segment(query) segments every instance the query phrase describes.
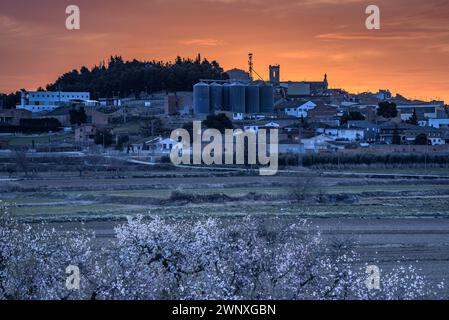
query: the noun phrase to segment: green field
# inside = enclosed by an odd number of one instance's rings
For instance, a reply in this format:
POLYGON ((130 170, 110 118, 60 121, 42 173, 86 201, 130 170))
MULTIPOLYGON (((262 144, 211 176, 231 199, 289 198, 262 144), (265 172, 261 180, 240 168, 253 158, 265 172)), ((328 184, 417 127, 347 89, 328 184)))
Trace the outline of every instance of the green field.
POLYGON ((65 133, 46 134, 34 135, 26 135, 20 136, 22 135, 8 137, 7 140, 10 146, 14 147, 27 146, 32 146, 33 141, 37 144, 48 144, 49 142, 53 143, 60 142, 73 137, 73 133, 69 133, 63 132, 65 133))
MULTIPOLYGON (((273 195, 281 195, 293 192, 293 187, 255 187, 237 187, 215 188, 187 188, 165 189, 149 189, 127 190, 82 190, 68 191, 16 193, 10 193, 3 195, 3 199, 19 204, 36 203, 55 202, 75 200, 85 200, 90 201, 94 198, 97 200, 103 197, 114 197, 168 199, 174 190, 189 194, 198 195, 224 194, 232 197, 243 196, 251 193, 273 195)), ((439 191, 449 191, 449 185, 443 184, 434 184, 430 183, 417 185, 403 184, 343 185, 318 187, 317 191, 330 194, 338 194, 342 193, 355 194, 359 194, 365 192, 388 192, 439 191)))
POLYGON ((151 189, 121 190, 79 190, 43 192, 12 192, 0 194, 0 198, 9 205, 9 210, 16 216, 27 219, 73 220, 80 219, 94 220, 98 219, 123 218, 128 215, 143 214, 149 213, 174 216, 185 215, 199 215, 221 216, 254 214, 261 215, 277 214, 282 215, 297 215, 307 217, 417 217, 449 217, 449 185, 430 182, 423 184, 370 184, 321 186, 317 192, 325 194, 355 194, 360 196, 359 201, 353 204, 337 203, 298 203, 294 201, 279 200, 267 201, 235 201, 224 203, 198 203, 158 205, 152 202, 145 203, 146 200, 169 199, 173 190, 181 191, 185 194, 200 195, 224 194, 231 197, 243 197, 250 193, 270 195, 287 195, 292 193, 292 187, 260 187, 256 186, 248 187, 225 187, 203 188, 151 189), (411 195, 398 194, 411 191, 411 195))

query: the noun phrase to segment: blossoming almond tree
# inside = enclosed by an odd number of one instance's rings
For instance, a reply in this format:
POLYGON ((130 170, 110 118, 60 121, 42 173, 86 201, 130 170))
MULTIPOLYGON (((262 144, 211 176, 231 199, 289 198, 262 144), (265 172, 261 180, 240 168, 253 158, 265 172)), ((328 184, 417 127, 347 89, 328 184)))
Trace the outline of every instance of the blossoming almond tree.
MULTIPOLYGON (((2 216, 0 220, 0 299, 84 299, 89 297, 84 294, 89 290, 79 291, 68 291, 65 286, 66 278, 66 267, 73 264, 80 268, 81 274, 87 274, 92 260, 92 252, 90 248, 91 237, 83 232, 59 232, 54 229, 48 228, 43 225, 35 226, 19 223, 7 216, 2 216)), ((87 286, 88 281, 83 278, 79 280, 87 286)))
MULTIPOLYGON (((31 225, 17 221, 6 214, 0 217, 0 299, 246 299, 415 299, 438 297, 424 278, 411 266, 399 266, 382 275, 381 290, 368 290, 365 284, 366 277, 365 270, 356 253, 351 250, 348 244, 325 241, 319 232, 302 219, 290 219, 288 223, 277 217, 254 217, 227 219, 171 219, 135 217, 115 229, 116 237, 107 248, 94 248, 95 235, 84 231, 65 232, 53 229, 46 225, 31 225), (76 265, 80 270, 80 290, 70 290, 65 287, 66 278, 65 269, 69 265, 76 265)), ((438 284, 440 290, 445 284, 438 284)))

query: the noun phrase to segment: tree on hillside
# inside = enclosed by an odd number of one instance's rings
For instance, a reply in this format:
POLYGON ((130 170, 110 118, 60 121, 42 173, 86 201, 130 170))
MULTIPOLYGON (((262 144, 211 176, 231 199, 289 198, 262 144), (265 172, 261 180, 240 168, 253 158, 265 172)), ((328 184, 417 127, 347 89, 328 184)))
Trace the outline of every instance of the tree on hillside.
POLYGON ((47 86, 47 90, 82 91, 86 91, 90 92, 93 98, 105 97, 111 97, 118 92, 123 96, 133 95, 139 96, 141 92, 145 92, 150 93, 162 91, 191 91, 194 84, 201 79, 216 79, 220 80, 228 78, 217 61, 210 62, 206 59, 197 58, 196 60, 177 57, 174 62, 152 61, 139 61, 135 59, 131 61, 124 61, 122 57, 118 56, 111 56, 107 65, 103 63, 90 69, 83 67, 79 70, 73 70, 61 76, 53 83, 47 86))
POLYGON ((379 107, 377 113, 380 116, 387 118, 393 118, 397 116, 398 115, 397 106, 395 103, 391 103, 386 101, 379 103, 379 107))
POLYGON ((150 117, 141 124, 140 131, 141 135, 145 137, 158 136, 164 136, 168 134, 169 134, 170 130, 166 128, 163 122, 160 118, 154 117, 150 117))
POLYGON ((416 108, 414 108, 413 111, 413 113, 409 120, 407 120, 407 123, 414 125, 418 125, 418 118, 416 110, 416 108))
POLYGON ((394 127, 392 139, 392 144, 399 145, 401 144, 401 136, 400 136, 398 128, 396 127, 395 129, 394 127))
POLYGON ((311 126, 307 120, 308 119, 305 119, 303 115, 301 115, 300 122, 300 127, 305 128, 303 129, 308 130, 312 127, 311 126))
POLYGON ((28 176, 29 171, 30 167, 30 162, 28 158, 26 150, 22 149, 18 149, 20 150, 16 150, 13 154, 14 161, 16 164, 18 168, 24 172, 25 176, 28 176))
POLYGON ((118 150, 123 150, 125 146, 128 146, 130 140, 128 135, 122 135, 124 136, 119 136, 117 139, 117 143, 115 147, 117 151, 118 150))
POLYGON ((348 111, 350 112, 346 112, 341 118, 341 124, 345 125, 349 121, 365 120, 365 117, 358 111, 348 111))
POLYGON ((54 118, 50 118, 32 119, 23 118, 19 120, 20 126, 20 130, 23 132, 37 133, 50 132, 56 132, 62 130, 62 125, 58 119, 54 118))
POLYGON ((22 92, 18 91, 14 93, 6 94, 0 93, 0 107, 2 107, 8 109, 13 109, 20 103, 21 97, 21 93, 22 92))
POLYGON ((428 138, 426 134, 422 133, 418 135, 417 135, 414 141, 414 144, 417 145, 427 145, 428 143, 428 138))
POLYGON ((226 129, 233 129, 234 127, 232 122, 225 114, 221 113, 217 115, 208 115, 205 121, 203 122, 206 127, 210 129, 215 129, 219 130, 222 134, 224 134, 226 129))
POLYGON ((73 109, 69 111, 70 119, 70 123, 73 125, 80 125, 84 123, 87 123, 87 116, 84 107, 80 107, 77 111, 77 109, 73 109))
POLYGON ((95 135, 94 138, 94 140, 95 144, 100 145, 101 145, 106 148, 111 146, 113 143, 113 137, 111 133, 107 130, 106 129, 102 130, 98 130, 95 135))

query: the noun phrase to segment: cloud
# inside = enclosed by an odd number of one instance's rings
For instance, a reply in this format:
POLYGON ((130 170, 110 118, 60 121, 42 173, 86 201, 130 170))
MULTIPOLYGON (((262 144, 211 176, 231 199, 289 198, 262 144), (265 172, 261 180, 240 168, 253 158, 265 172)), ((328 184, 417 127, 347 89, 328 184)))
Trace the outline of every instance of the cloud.
POLYGON ((45 29, 35 24, 18 21, 18 20, 6 15, 0 15, 0 35, 4 39, 7 37, 11 38, 22 37, 26 37, 26 36, 30 37, 38 35, 44 31, 45 29))
POLYGON ((304 1, 300 1, 299 4, 316 5, 342 5, 358 3, 366 2, 366 0, 302 0, 304 1))
POLYGON ((287 51, 285 52, 279 52, 281 53, 277 54, 277 57, 281 58, 292 59, 306 59, 316 57, 316 55, 303 51, 287 51))
POLYGON ((209 38, 195 38, 193 39, 186 39, 178 41, 179 43, 183 45, 194 46, 222 46, 226 44, 225 41, 217 39, 209 38))
POLYGON ((315 37, 322 40, 408 40, 427 39, 431 37, 435 37, 449 35, 449 32, 441 33, 431 33, 423 31, 415 31, 393 32, 371 31, 365 32, 348 32, 319 34, 315 37))
POLYGON ((327 57, 332 61, 354 61, 357 59, 364 59, 377 58, 383 56, 384 54, 383 52, 376 50, 359 50, 355 51, 351 51, 336 53, 331 54, 327 57))
MULTIPOLYGON (((289 0, 283 0, 289 5, 293 5, 291 4, 298 5, 341 5, 357 3, 366 2, 366 0, 293 0, 295 1, 289 0)), ((268 2, 267 0, 200 0, 198 1, 228 4, 241 3, 260 4, 268 2)), ((272 3, 276 5, 280 5, 279 1, 272 1, 272 3)))

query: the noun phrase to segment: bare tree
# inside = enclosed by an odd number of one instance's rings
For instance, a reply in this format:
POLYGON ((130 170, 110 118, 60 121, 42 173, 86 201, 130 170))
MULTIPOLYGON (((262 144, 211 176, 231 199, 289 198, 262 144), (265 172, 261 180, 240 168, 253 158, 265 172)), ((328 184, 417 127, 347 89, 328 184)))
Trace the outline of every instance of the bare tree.
POLYGON ((17 149, 13 154, 13 158, 18 168, 24 172, 25 176, 28 176, 29 170, 29 160, 27 156, 27 152, 26 151, 22 149, 17 149))
POLYGON ((317 176, 301 176, 299 173, 296 178, 294 183, 291 188, 291 194, 296 202, 304 202, 311 199, 312 196, 321 192, 320 185, 319 181, 317 176))

